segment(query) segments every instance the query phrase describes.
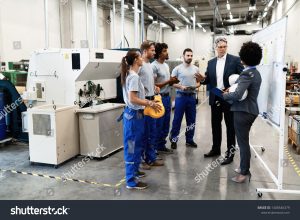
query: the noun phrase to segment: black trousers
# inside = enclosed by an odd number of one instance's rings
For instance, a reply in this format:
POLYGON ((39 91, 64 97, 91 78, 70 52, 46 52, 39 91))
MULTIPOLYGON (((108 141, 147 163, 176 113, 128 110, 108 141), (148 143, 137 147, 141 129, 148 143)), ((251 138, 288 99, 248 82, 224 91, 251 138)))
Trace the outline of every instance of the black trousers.
POLYGON ((240 151, 240 164, 241 174, 246 176, 249 172, 250 166, 250 162, 251 154, 249 140, 249 135, 251 127, 257 116, 257 115, 250 114, 246 112, 234 112, 234 124, 238 143, 240 151))
POLYGON ((235 145, 236 141, 235 140, 235 132, 234 127, 233 114, 230 110, 231 105, 225 101, 220 99, 216 96, 215 102, 211 107, 211 125, 212 129, 213 143, 212 150, 215 152, 221 152, 222 132, 222 126, 223 114, 225 119, 227 138, 227 149, 226 156, 234 157, 235 145))

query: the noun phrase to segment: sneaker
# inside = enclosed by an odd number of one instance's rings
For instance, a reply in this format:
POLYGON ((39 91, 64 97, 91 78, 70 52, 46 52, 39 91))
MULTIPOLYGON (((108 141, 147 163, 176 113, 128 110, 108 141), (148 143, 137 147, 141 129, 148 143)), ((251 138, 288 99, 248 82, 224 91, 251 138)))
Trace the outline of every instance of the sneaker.
POLYGON ((163 158, 162 158, 158 156, 157 155, 156 160, 163 160, 163 158))
POLYGON ((149 186, 145 183, 143 182, 139 182, 134 186, 126 186, 127 189, 133 189, 142 190, 147 188, 149 186))
POLYGON ((177 143, 175 142, 171 142, 171 148, 173 149, 177 149, 177 143))
POLYGON ((141 171, 137 171, 136 174, 137 179, 138 178, 142 178, 146 176, 146 173, 141 171))
POLYGON ((145 162, 142 162, 140 166, 141 169, 146 170, 150 170, 151 168, 151 166, 145 162))
POLYGON ((164 161, 160 160, 156 160, 149 165, 151 166, 163 166, 164 165, 164 161))
POLYGON ((160 152, 166 154, 172 154, 173 152, 173 150, 171 149, 169 149, 165 147, 164 148, 157 150, 160 152))
POLYGON ((197 144, 193 141, 189 142, 186 142, 186 146, 188 147, 197 148, 197 144))

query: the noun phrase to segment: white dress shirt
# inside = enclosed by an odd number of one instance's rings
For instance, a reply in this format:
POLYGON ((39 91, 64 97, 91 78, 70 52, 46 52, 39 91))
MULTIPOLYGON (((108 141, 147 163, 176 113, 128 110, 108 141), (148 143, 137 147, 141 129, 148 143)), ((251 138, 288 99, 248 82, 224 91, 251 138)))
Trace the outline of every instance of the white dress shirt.
POLYGON ((217 88, 222 89, 224 89, 224 85, 223 80, 225 64, 227 55, 226 53, 224 56, 220 58, 218 56, 217 59, 216 70, 217 84, 217 88))

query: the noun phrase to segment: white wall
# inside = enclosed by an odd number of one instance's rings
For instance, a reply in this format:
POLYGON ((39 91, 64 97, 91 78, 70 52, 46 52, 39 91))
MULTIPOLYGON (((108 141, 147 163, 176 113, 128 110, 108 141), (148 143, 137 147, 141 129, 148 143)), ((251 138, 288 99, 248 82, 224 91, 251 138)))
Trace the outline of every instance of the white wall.
MULTIPOLYGON (((194 59, 200 60, 200 71, 202 72, 206 69, 207 61, 213 57, 215 51, 212 52, 213 40, 212 33, 208 31, 205 34, 202 30, 196 29, 195 48, 192 47, 192 41, 193 31, 189 29, 188 34, 186 29, 182 29, 176 32, 177 33, 172 33, 170 29, 166 29, 163 36, 164 42, 168 44, 169 48, 168 50, 170 59, 177 59, 181 57, 182 53, 185 48, 190 47, 194 52, 194 59)), ((228 53, 238 56, 238 54, 243 43, 251 40, 251 35, 231 35, 225 36, 228 41, 228 53)), ((219 35, 215 38, 220 37, 219 35)))
MULTIPOLYGON (((22 59, 29 59, 31 52, 35 49, 45 47, 44 22, 44 7, 43 0, 2 0, 0 3, 0 55, 2 61, 18 61, 22 59), (17 50, 13 49, 13 41, 21 41, 21 49, 17 50)), ((49 17, 52 17, 49 20, 49 47, 60 47, 60 31, 59 24, 58 1, 53 0, 49 2, 49 17)))
MULTIPOLYGON (((44 10, 44 0, 0 0, 0 57, 1 61, 18 61, 22 59, 29 59, 32 51, 43 48, 45 47, 44 10), (13 50, 13 41, 21 41, 21 49, 17 50, 13 50)), ((81 47, 80 42, 82 40, 86 40, 86 24, 85 1, 79 0, 72 0, 72 21, 73 25, 72 40, 72 47, 77 48, 81 47)), ((48 0, 49 22, 49 48, 58 48, 61 46, 60 37, 59 10, 59 4, 60 0, 48 0)), ((110 34, 110 25, 106 21, 109 12, 99 8, 98 11, 98 48, 110 48, 110 43, 111 39, 110 34)), ((132 21, 125 19, 125 35, 129 42, 130 47, 134 47, 134 25, 132 21)), ((121 38, 120 28, 121 24, 120 14, 117 14, 115 23, 116 27, 116 42, 119 43, 121 38)), ((91 11, 91 6, 89 3, 88 10, 89 17, 88 28, 88 34, 89 46, 92 47, 91 11)))

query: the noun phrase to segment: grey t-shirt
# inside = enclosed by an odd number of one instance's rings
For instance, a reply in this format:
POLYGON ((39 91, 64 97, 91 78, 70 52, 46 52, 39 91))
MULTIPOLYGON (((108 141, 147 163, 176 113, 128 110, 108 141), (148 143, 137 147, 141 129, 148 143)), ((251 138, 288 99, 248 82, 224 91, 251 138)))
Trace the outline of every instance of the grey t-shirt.
MULTIPOLYGON (((195 87, 197 84, 195 76, 195 73, 198 73, 199 71, 198 67, 197 67, 193 65, 186 66, 185 64, 180 64, 173 69, 172 73, 172 77, 177 77, 180 82, 179 83, 180 85, 187 86, 191 86, 195 87)), ((184 91, 177 89, 177 91, 186 92, 192 92, 190 91, 184 91)))
POLYGON ((145 89, 145 95, 148 96, 153 96, 154 94, 154 79, 152 67, 150 63, 148 62, 143 62, 143 66, 140 68, 139 75, 142 83, 145 89))
POLYGON ((124 101, 128 107, 135 110, 144 109, 144 106, 132 104, 129 100, 129 92, 133 91, 137 92, 137 94, 138 98, 143 99, 145 99, 145 92, 144 87, 139 76, 139 75, 134 72, 129 72, 129 75, 127 76, 125 85, 123 85, 123 97, 124 101))
MULTIPOLYGON (((161 83, 169 80, 170 78, 170 70, 168 64, 167 65, 164 61, 163 65, 156 60, 155 61, 151 63, 152 69, 153 69, 153 73, 155 78, 155 83, 161 83)), ((165 87, 160 88, 160 92, 162 93, 166 93, 170 92, 170 86, 168 85, 163 86, 165 87)))

